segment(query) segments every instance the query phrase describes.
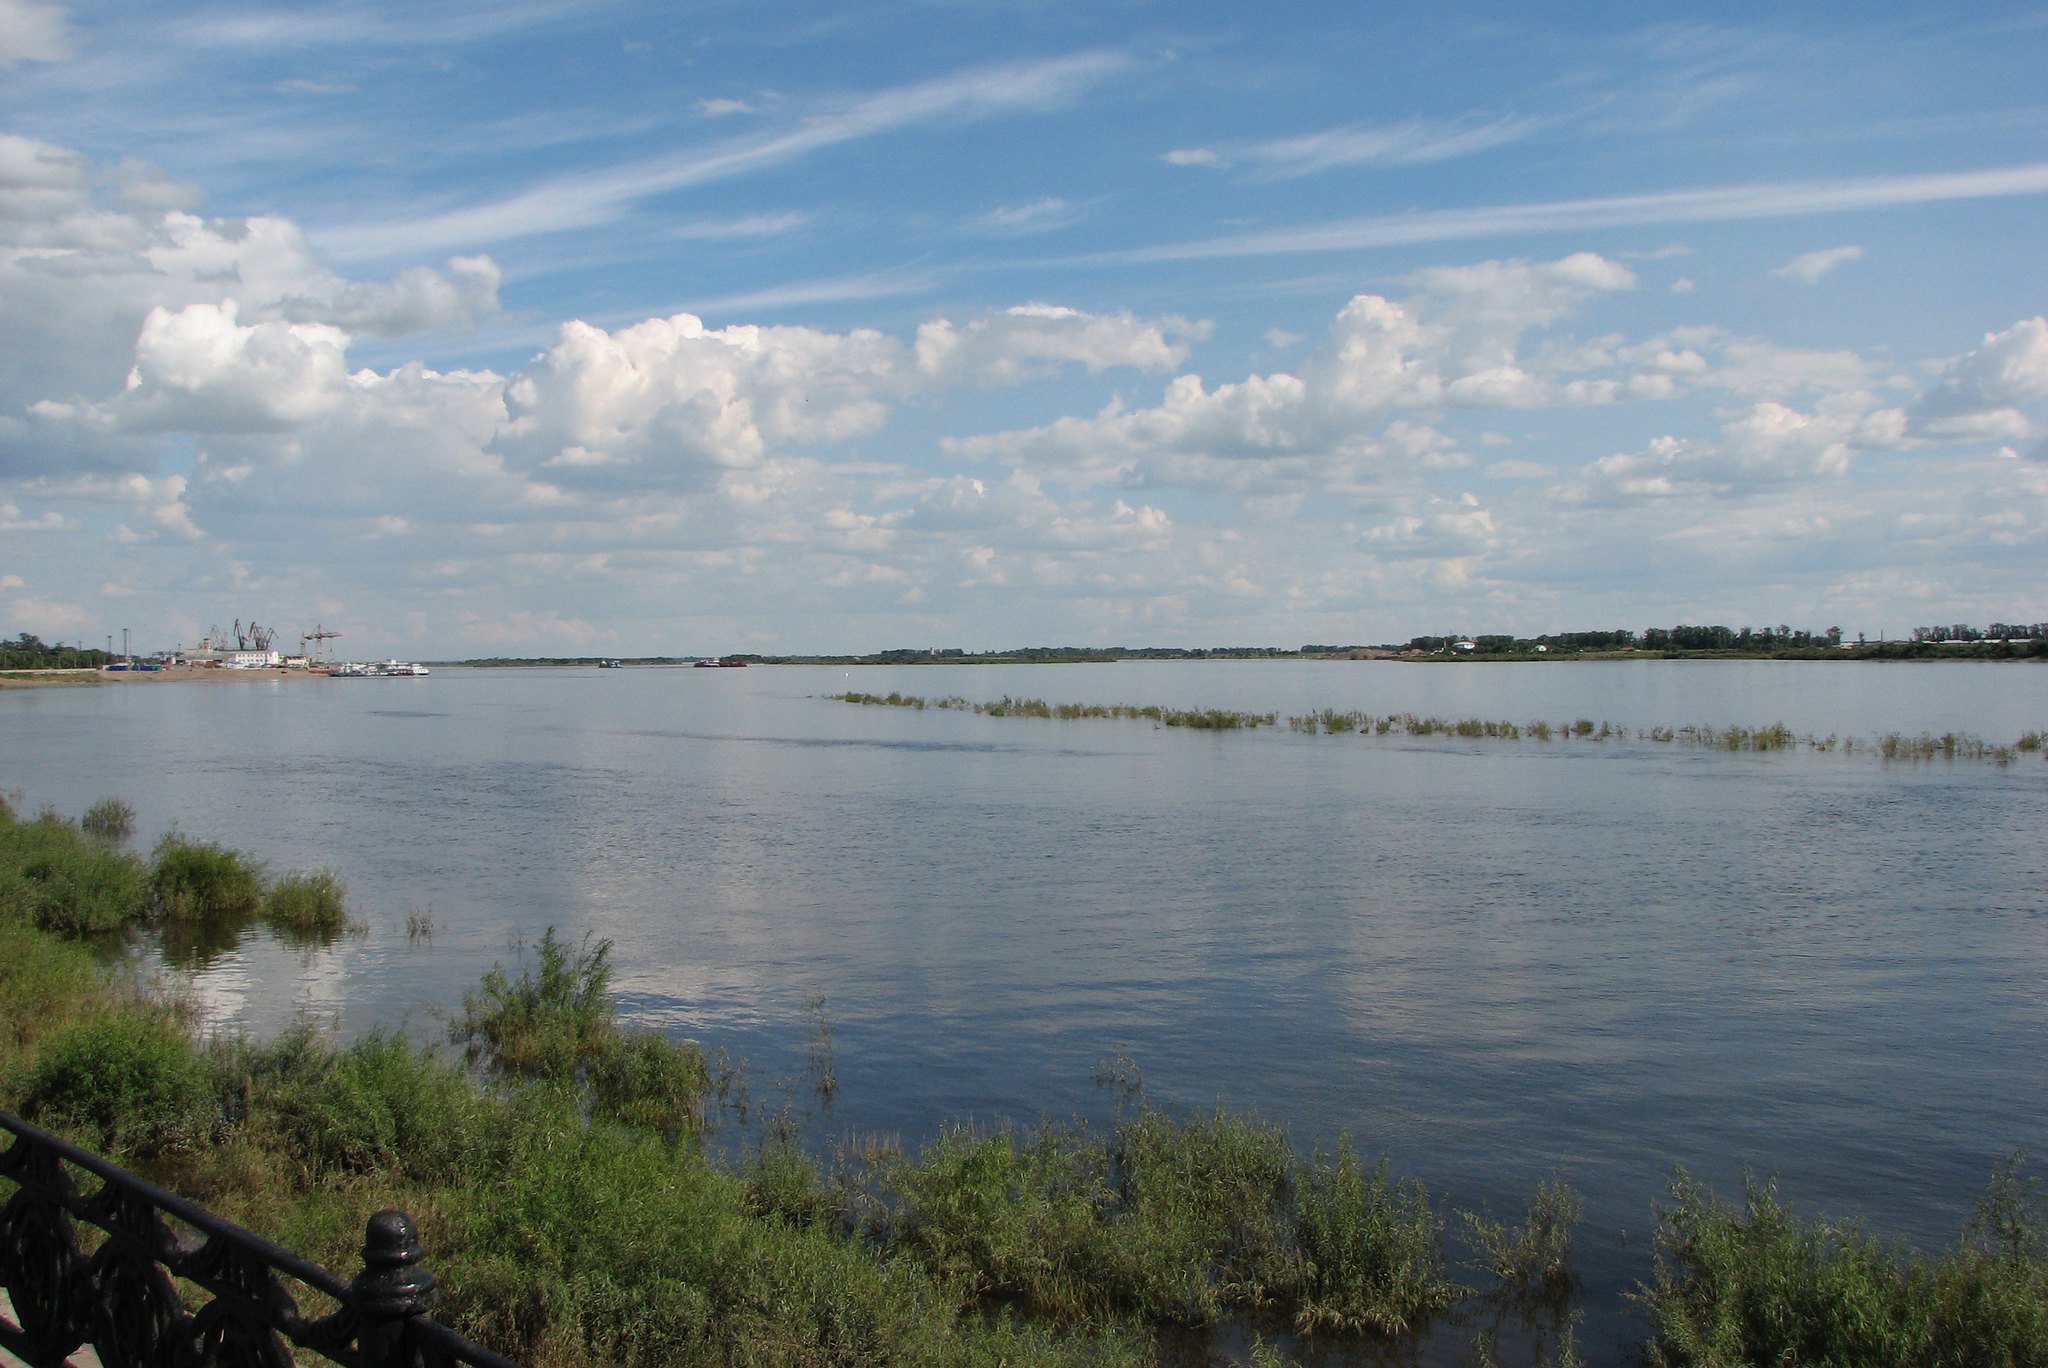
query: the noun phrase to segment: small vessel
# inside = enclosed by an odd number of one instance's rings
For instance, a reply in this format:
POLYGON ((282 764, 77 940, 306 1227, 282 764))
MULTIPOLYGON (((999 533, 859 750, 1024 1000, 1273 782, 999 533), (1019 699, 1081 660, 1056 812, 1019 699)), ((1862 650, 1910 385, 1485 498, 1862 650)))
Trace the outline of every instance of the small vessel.
POLYGON ((622 661, 614 659, 599 660, 598 668, 603 669, 619 669, 623 668, 622 661))
POLYGON ((745 668, 749 662, 738 656, 700 658, 695 663, 693 668, 745 668))
POLYGON ((372 673, 381 677, 426 677, 430 672, 428 668, 417 663, 399 661, 395 659, 390 659, 372 668, 372 673))

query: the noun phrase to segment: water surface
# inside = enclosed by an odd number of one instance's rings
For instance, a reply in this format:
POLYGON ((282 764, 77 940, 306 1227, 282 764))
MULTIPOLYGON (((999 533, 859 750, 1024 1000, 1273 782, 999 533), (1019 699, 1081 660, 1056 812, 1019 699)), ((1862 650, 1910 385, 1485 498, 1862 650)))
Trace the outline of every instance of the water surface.
POLYGON ((549 926, 611 938, 629 1015, 746 1057, 756 1099, 808 1105, 812 1134, 894 1132, 913 1144, 944 1120, 1104 1116, 1113 1102, 1090 1078, 1107 1055, 1135 1058, 1152 1099, 1189 1111, 1221 1104, 1281 1121, 1305 1146, 1347 1132, 1456 1203, 1511 1216, 1557 1166, 1586 1193, 1584 1349, 1598 1362, 1643 1330, 1619 1294, 1648 1273, 1652 1205, 1681 1163, 1732 1196, 1745 1169, 1776 1174, 1798 1208, 1852 1215, 1930 1249, 1951 1239, 1995 1164, 2018 1147, 2048 1153, 2048 909, 2041 892, 2040 833, 2048 828, 2048 763, 1887 764, 1868 754, 1717 752, 1635 740, 1533 742, 1188 731, 1117 721, 1051 721, 853 706, 821 697, 839 690, 1307 711, 1324 707, 1562 723, 1582 716, 1627 727, 1782 723, 1813 735, 1964 730, 2003 744, 2048 723, 2048 671, 2028 666, 1748 662, 1410 666, 1385 663, 1177 662, 1094 666, 441 671, 426 679, 115 686, 0 694, 0 782, 22 807, 76 811, 112 793, 138 808, 143 844, 173 825, 288 867, 341 870, 369 936, 309 955, 255 937, 198 976, 216 1012, 260 1031, 308 1010, 357 1028, 403 1019, 426 1031, 488 965, 549 926), (803 1094, 807 998, 826 998, 840 1087, 829 1115, 803 1094), (432 944, 407 941, 412 913, 432 917, 432 944))

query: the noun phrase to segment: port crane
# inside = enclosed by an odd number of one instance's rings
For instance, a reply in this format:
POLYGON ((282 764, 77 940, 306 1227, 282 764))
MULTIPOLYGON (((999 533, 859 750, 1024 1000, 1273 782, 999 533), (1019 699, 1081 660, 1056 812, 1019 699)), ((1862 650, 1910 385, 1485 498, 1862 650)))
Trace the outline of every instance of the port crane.
POLYGON ((331 631, 318 624, 312 632, 301 634, 300 654, 313 661, 324 661, 325 653, 325 642, 343 635, 338 631, 331 631), (308 641, 313 643, 314 650, 309 654, 306 649, 308 641))

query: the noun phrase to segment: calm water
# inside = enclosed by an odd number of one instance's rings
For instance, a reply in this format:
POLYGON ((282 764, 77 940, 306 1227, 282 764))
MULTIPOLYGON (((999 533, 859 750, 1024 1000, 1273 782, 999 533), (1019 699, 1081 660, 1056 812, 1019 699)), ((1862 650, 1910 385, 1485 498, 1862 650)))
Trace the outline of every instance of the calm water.
POLYGON ((169 828, 239 846, 282 868, 330 866, 344 873, 369 937, 308 955, 255 938, 200 975, 206 1002, 258 1031, 308 1010, 356 1028, 405 1018, 423 1029, 514 942, 550 926, 611 937, 629 1015, 747 1057, 755 1100, 805 1102, 806 998, 826 997, 840 1090, 811 1133, 895 1132, 914 1144, 942 1121, 1106 1115, 1113 1101, 1089 1080, 1099 1060, 1121 1051, 1139 1062, 1154 1101, 1258 1110, 1309 1144, 1348 1132, 1455 1203, 1510 1216, 1558 1165, 1586 1193, 1584 1349, 1598 1362, 1643 1330, 1619 1294, 1648 1273, 1652 1206, 1680 1163, 1732 1196, 1745 1168, 1778 1175, 1789 1199, 1934 1248, 1952 1238, 1994 1165, 2017 1148, 2048 1154, 2048 902, 2042 880, 2048 763, 1886 764, 1867 754, 1728 754, 1631 741, 1526 743, 1173 731, 1125 721, 1054 722, 849 706, 820 697, 843 689, 1308 711, 1319 707, 1656 726, 1784 723, 1815 735, 1964 730, 2004 744, 2048 724, 2048 670, 2021 666, 1641 662, 1516 667, 1264 662, 876 669, 438 671, 429 679, 106 687, 0 693, 0 784, 26 811, 122 795, 140 812, 139 845, 169 828), (413 911, 432 915, 432 945, 409 944, 403 923, 413 911))

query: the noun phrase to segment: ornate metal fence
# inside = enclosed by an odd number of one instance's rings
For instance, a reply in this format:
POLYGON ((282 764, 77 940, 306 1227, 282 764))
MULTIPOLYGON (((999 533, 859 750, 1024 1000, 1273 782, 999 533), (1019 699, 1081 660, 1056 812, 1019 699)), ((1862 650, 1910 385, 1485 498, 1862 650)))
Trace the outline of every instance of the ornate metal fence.
POLYGON ((386 1209, 368 1218, 361 1272, 347 1282, 284 1249, 6 1112, 0 1112, 0 1125, 13 1141, 0 1160, 0 1178, 14 1185, 0 1217, 0 1279, 15 1309, 12 1322, 0 1315, 0 1346, 36 1368, 58 1368, 89 1343, 105 1368, 289 1368, 296 1362, 286 1342, 348 1368, 517 1368, 510 1361, 470 1343, 427 1316, 437 1281, 425 1268, 413 1221, 402 1212, 386 1209), (312 1319, 303 1314, 288 1283, 311 1289, 337 1304, 336 1311, 312 1319), (91 1253, 80 1246, 84 1226, 105 1233, 91 1253))

